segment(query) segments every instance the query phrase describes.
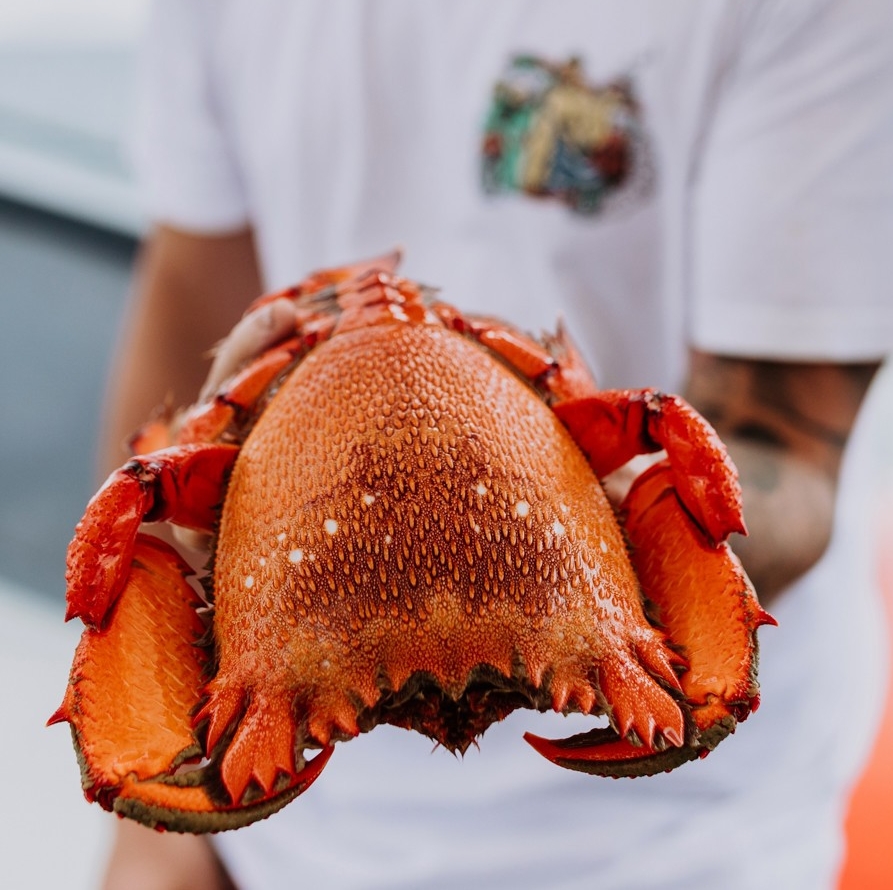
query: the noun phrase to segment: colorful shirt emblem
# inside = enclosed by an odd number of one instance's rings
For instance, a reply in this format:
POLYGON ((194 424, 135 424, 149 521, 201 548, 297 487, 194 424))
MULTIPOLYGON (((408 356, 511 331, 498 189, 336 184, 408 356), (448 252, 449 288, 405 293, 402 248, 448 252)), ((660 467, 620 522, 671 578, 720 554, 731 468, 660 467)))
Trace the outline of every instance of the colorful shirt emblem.
POLYGON ((632 182, 633 178, 641 182, 644 168, 645 142, 638 106, 629 81, 620 80, 598 87, 585 84, 581 61, 574 58, 559 66, 531 56, 519 56, 513 59, 504 77, 496 85, 486 122, 482 148, 482 181, 485 192, 520 191, 534 196, 557 198, 581 214, 593 214, 602 211, 606 200, 632 182))

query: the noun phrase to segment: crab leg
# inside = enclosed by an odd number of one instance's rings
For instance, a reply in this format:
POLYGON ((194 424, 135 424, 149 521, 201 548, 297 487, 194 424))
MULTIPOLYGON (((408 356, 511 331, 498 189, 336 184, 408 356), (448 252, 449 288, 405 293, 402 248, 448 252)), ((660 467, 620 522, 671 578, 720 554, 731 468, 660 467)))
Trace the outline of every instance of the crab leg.
POLYGON ((221 499, 225 479, 239 450, 234 446, 217 444, 193 445, 173 447, 135 458, 113 473, 90 502, 69 546, 67 556, 67 600, 66 620, 79 616, 90 627, 100 626, 127 579, 141 522, 168 520, 179 525, 203 531, 211 531, 216 521, 216 508, 221 499))
POLYGON ((180 444, 200 443, 217 441, 224 437, 233 422, 237 420, 240 414, 249 412, 275 381, 278 376, 290 366, 304 346, 298 338, 293 338, 267 351, 229 381, 226 387, 207 401, 195 405, 185 413, 177 438, 180 444))
POLYGON ((746 534, 741 505, 741 491, 736 471, 723 444, 709 423, 681 398, 646 389, 639 391, 604 391, 595 396, 559 403, 553 408, 588 458, 597 476, 603 477, 616 470, 636 455, 666 450, 669 465, 672 469, 674 485, 685 507, 714 544, 723 541, 733 532, 746 534))
POLYGON ((664 461, 643 473, 634 483, 620 510, 630 545, 632 561, 646 597, 657 610, 658 623, 672 641, 683 649, 689 666, 680 679, 682 693, 691 711, 685 746, 660 749, 648 745, 636 746, 616 734, 613 729, 599 729, 563 740, 551 741, 528 734, 525 739, 546 758, 564 767, 601 775, 622 776, 648 775, 667 770, 710 751, 758 706, 756 629, 763 624, 775 624, 774 619, 760 607, 749 580, 727 544, 713 545, 682 505, 675 489, 675 474, 664 461), (714 645, 710 627, 724 626, 723 638, 714 645))
POLYGON ((396 272, 402 257, 401 249, 395 249, 388 253, 380 256, 339 267, 319 270, 310 275, 297 285, 263 295, 257 298, 249 307, 246 314, 252 312, 265 305, 279 299, 285 298, 294 300, 316 294, 323 294, 346 283, 355 282, 373 273, 380 272, 390 275, 396 272))
POLYGON ((683 693, 691 706, 695 726, 702 735, 729 711, 737 722, 745 719, 758 705, 756 678, 757 652, 754 633, 762 624, 776 625, 775 619, 762 609, 748 577, 728 544, 713 545, 679 502, 675 473, 661 462, 639 476, 620 509, 631 546, 631 557, 647 598, 656 606, 659 622, 668 632, 671 639, 683 646, 690 667, 681 679, 683 693), (726 626, 722 644, 712 648, 709 627, 726 626))
POLYGON ((205 628, 196 608, 202 604, 184 577, 191 571, 172 548, 155 538, 138 534, 124 587, 102 630, 86 629, 77 650, 64 700, 48 723, 69 722, 81 765, 85 796, 107 809, 134 817, 145 824, 183 831, 208 831, 236 827, 274 812, 302 792, 319 775, 332 750, 327 748, 301 769, 279 776, 274 788, 247 804, 233 803, 222 788, 215 759, 192 770, 180 767, 200 761, 204 753, 193 732, 193 713, 198 706, 208 655, 197 643, 205 628))

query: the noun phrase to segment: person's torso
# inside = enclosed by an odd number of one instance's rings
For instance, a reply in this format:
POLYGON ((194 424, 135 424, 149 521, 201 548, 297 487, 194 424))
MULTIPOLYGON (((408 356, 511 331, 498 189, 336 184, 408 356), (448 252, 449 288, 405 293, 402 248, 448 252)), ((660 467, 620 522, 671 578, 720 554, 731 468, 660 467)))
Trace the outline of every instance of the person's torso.
MULTIPOLYGON (((686 274, 690 187, 734 35, 732 4, 657 0, 481 0, 284 3, 279 0, 231 0, 221 3, 212 40, 215 99, 235 149, 269 287, 289 285, 310 270, 405 247, 404 273, 442 288, 442 298, 466 310, 495 314, 535 333, 563 318, 604 385, 679 387, 686 342, 686 274)), ((766 812, 765 800, 786 800, 785 787, 803 790, 821 753, 822 719, 798 689, 808 664, 821 665, 808 633, 827 627, 828 591, 793 636, 796 649, 775 645, 767 628, 766 675, 781 678, 758 714, 704 763, 644 782, 599 783, 541 762, 522 744, 521 730, 570 735, 557 715, 518 714, 490 731, 461 763, 416 735, 383 728, 341 747, 317 786, 269 823, 220 843, 239 876, 274 874, 278 855, 292 835, 301 867, 294 879, 327 880, 338 886, 521 886, 687 886, 694 873, 741 888, 711 852, 732 841, 747 848, 742 824, 784 836, 780 820, 807 822, 817 807, 813 796, 778 812, 766 812), (792 733, 810 733, 809 745, 776 735, 789 720, 792 733)), ((804 589, 790 605, 807 613, 813 592, 804 589)), ((815 831, 834 833, 823 808, 815 831)))
POLYGON ((687 0, 668 14, 661 2, 479 2, 280 3, 228 3, 211 42, 222 124, 233 137, 269 286, 286 286, 312 268, 376 254, 399 244, 406 249, 404 272, 443 289, 443 298, 465 309, 497 314, 530 331, 551 330, 562 315, 604 385, 678 385, 684 321, 681 292, 684 191, 721 60, 708 49, 725 13, 705 14, 687 0))

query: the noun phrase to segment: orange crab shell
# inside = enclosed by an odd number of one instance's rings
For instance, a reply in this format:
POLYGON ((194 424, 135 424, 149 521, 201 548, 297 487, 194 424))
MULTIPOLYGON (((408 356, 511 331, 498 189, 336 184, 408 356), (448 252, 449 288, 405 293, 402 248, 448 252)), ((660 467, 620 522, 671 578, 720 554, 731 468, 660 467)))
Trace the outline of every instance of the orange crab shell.
MULTIPOLYGON (((599 700, 596 667, 615 658, 605 630, 613 621, 635 626, 634 640, 622 640, 663 659, 667 682, 676 682, 659 637, 644 618, 638 586, 615 515, 581 453, 554 414, 530 388, 473 344, 440 325, 379 326, 343 333, 319 346, 291 375, 255 427, 236 461, 222 515, 214 577, 219 668, 213 687, 236 686, 243 701, 254 688, 280 684, 288 700, 305 697, 309 740, 325 745, 332 736, 353 736, 386 690, 397 694, 415 673, 429 678, 451 698, 460 699, 473 672, 485 664, 509 683, 525 683, 537 704, 590 712, 599 700), (481 410, 486 405, 512 405, 512 413, 481 410)), ((481 725, 446 727, 434 734, 440 743, 463 750, 491 721, 484 711, 481 725)), ((683 740, 682 716, 669 694, 655 687, 652 697, 663 700, 664 728, 683 740)))
MULTIPOLYGON (((418 730, 454 750, 463 750, 491 724, 518 707, 608 714, 612 727, 555 743, 527 736, 536 749, 562 766, 608 775, 649 774, 706 753, 757 705, 755 628, 771 620, 760 608, 739 564, 722 540, 742 529, 739 488, 724 449, 708 425, 684 401, 656 393, 600 393, 563 334, 540 343, 492 319, 466 317, 394 273, 393 257, 315 275, 284 294, 296 300, 297 336, 266 354, 209 401, 187 413, 176 444, 137 458, 112 476, 90 504, 69 551, 69 613, 88 623, 65 700, 53 719, 70 721, 83 763, 87 796, 149 824, 196 832, 237 826, 269 814, 310 786, 331 755, 331 744, 386 722, 418 730), (179 650, 168 666, 195 704, 171 704, 167 682, 139 667, 130 650, 146 632, 146 617, 130 602, 144 596, 145 565, 172 599, 159 607, 189 645, 195 634, 191 597, 177 558, 137 533, 143 518, 210 530, 222 502, 210 587, 214 603, 215 674, 202 690, 194 677, 209 667, 204 656, 179 650), (669 455, 634 485, 617 518, 597 480, 636 454, 664 447, 669 455), (127 731, 154 735, 148 702, 176 729, 152 766, 113 753, 127 731), (107 719, 95 705, 109 669, 132 678, 122 696, 134 722, 107 719), (195 755, 210 758, 206 766, 184 774, 178 766, 195 755), (662 626, 646 617, 642 587, 662 626), (308 763, 304 750, 324 749, 308 763)), ((165 430, 155 427, 152 442, 165 446, 165 430)))

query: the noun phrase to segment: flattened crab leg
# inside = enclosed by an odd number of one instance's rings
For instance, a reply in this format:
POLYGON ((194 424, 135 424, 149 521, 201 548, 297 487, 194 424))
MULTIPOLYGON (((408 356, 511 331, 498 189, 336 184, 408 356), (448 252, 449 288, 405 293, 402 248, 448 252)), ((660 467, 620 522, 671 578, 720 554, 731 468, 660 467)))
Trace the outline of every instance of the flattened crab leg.
MULTIPOLYGON (((706 735, 730 715, 734 723, 745 719, 759 704, 756 677, 757 652, 754 633, 762 624, 776 625, 775 619, 762 609, 740 562, 727 543, 713 546, 680 502, 675 473, 663 463, 653 466, 636 480, 620 511, 631 543, 632 561, 649 600, 656 606, 659 623, 667 629, 671 638, 684 647, 690 669, 681 678, 683 692, 692 709, 694 724, 704 744, 706 735), (709 628, 723 626, 722 644, 717 643, 709 628), (685 575, 694 570, 694 579, 685 575)), ((727 726, 711 748, 730 730, 727 726)))
POLYGON ((655 607, 658 623, 685 654, 689 667, 680 680, 690 714, 685 746, 660 750, 644 745, 638 748, 609 729, 601 729, 556 742, 529 735, 526 739, 543 755, 561 766, 602 775, 647 775, 669 769, 710 751, 759 705, 756 679, 757 627, 776 622, 760 607, 749 580, 725 540, 733 532, 745 533, 737 474, 724 446, 710 425, 681 398, 645 391, 606 391, 556 404, 555 411, 590 461, 597 475, 605 476, 636 455, 666 449, 667 457, 636 478, 618 513, 630 544, 631 560, 647 600, 655 607), (722 641, 714 646, 713 627, 724 627, 722 641))
POLYGON ((265 790, 248 801, 234 801, 226 793, 214 750, 209 762, 184 770, 184 764, 197 764, 205 754, 193 731, 194 713, 199 705, 208 655, 197 642, 205 627, 195 608, 201 603, 184 577, 191 570, 170 546, 147 535, 137 536, 125 584, 102 629, 86 629, 78 647, 64 701, 48 723, 69 722, 82 771, 85 796, 110 810, 127 815, 145 824, 178 831, 214 831, 238 827, 273 813, 308 788, 324 767, 333 749, 325 747, 313 760, 279 770, 265 790))
POLYGON ((211 531, 216 521, 216 508, 221 500, 225 478, 231 469, 238 451, 235 446, 218 444, 195 444, 173 447, 134 458, 112 474, 90 502, 78 525, 67 554, 67 601, 66 620, 79 616, 90 627, 100 626, 127 579, 141 522, 166 520, 201 531, 211 531))
POLYGON ((655 607, 659 624, 685 653, 690 669, 680 677, 683 695, 691 711, 685 746, 660 750, 645 745, 636 747, 610 729, 599 729, 563 740, 552 741, 528 734, 525 739, 546 758, 561 766, 604 776, 652 775, 708 753, 758 706, 756 628, 776 622, 761 608, 742 567, 726 543, 714 547, 681 504, 675 489, 675 475, 664 462, 649 469, 635 481, 621 509, 633 564, 647 598, 655 607), (723 626, 722 640, 716 640, 710 628, 723 626))

